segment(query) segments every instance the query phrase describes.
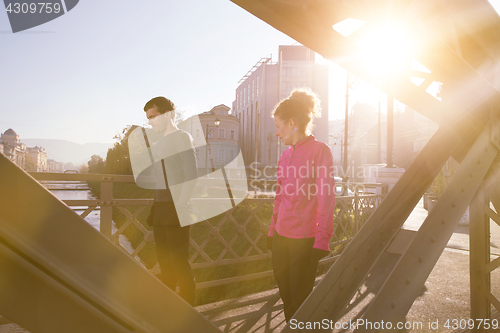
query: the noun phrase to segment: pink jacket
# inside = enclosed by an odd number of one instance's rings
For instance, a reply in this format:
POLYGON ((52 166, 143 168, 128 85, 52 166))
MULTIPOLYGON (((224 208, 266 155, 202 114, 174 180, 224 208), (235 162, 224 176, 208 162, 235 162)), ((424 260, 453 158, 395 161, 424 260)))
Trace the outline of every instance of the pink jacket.
POLYGON ((333 234, 335 198, 335 192, 333 160, 330 148, 324 143, 316 140, 314 136, 310 135, 284 151, 279 161, 277 173, 277 188, 271 225, 268 235, 273 237, 275 230, 282 236, 296 239, 315 237, 314 248, 325 250, 329 251, 329 241, 333 234))

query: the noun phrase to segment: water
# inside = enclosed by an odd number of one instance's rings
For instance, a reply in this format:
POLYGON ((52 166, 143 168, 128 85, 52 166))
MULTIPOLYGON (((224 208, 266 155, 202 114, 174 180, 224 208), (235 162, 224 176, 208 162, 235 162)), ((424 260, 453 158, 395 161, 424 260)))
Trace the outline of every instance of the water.
MULTIPOLYGON (((60 200, 92 200, 96 199, 92 194, 88 186, 85 182, 71 181, 41 181, 42 185, 46 188, 60 200)), ((98 206, 83 219, 98 231, 100 231, 100 208, 98 206)), ((119 234, 119 244, 131 254, 134 250, 128 239, 125 235, 119 234)), ((78 215, 81 215, 89 206, 70 206, 78 215)), ((112 231, 114 234, 117 230, 115 222, 112 220, 112 231)))

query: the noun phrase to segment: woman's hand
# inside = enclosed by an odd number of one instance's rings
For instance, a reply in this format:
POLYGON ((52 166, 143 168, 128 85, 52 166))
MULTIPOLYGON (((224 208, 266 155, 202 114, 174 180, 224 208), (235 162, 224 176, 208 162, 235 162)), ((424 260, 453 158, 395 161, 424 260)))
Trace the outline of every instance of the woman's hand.
POLYGON ((327 256, 330 252, 325 250, 314 248, 312 250, 312 259, 315 260, 319 261, 321 259, 327 256))

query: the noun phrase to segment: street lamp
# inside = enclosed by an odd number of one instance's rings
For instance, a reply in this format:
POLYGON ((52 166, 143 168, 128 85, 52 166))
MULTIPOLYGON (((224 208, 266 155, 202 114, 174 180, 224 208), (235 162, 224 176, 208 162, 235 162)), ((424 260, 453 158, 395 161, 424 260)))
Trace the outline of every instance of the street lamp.
POLYGON ((272 133, 273 132, 268 132, 267 140, 269 144, 269 149, 268 160, 268 164, 271 165, 271 150, 272 144, 274 141, 274 137, 272 133))
POLYGON ((348 158, 348 118, 349 114, 348 110, 349 106, 349 90, 352 90, 356 88, 359 82, 358 78, 354 76, 353 80, 351 80, 351 74, 347 70, 346 81, 346 95, 345 112, 344 145, 343 170, 342 181, 347 183, 348 177, 348 172, 347 168, 348 158))
MULTIPOLYGON (((344 139, 344 135, 340 133, 337 133, 333 135, 329 135, 332 139, 336 141, 340 140, 340 159, 342 165, 343 163, 343 157, 344 159, 343 153, 344 143, 343 145, 344 139)), ((334 142, 333 145, 337 145, 337 142, 334 142)))
MULTIPOLYGON (((214 124, 215 126, 208 125, 208 123, 207 122, 205 134, 206 136, 206 167, 207 177, 208 175, 208 156, 209 136, 209 130, 211 134, 214 130, 215 129, 219 127, 220 121, 217 117, 214 122, 214 124)), ((215 170, 212 157, 211 156, 212 168, 212 172, 216 171, 215 170)), ((211 154, 211 148, 210 150, 210 156, 211 154)))

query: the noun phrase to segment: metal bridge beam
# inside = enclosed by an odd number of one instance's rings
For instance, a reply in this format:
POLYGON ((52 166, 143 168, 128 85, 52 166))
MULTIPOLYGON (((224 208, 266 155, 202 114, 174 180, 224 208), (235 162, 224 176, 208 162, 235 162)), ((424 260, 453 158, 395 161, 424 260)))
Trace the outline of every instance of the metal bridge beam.
POLYGON ((221 332, 215 326, 151 274, 139 263, 97 231, 77 214, 4 156, 0 155, 0 314, 34 333, 105 332, 221 332))
POLYGON ((374 322, 384 321, 393 323, 395 328, 397 322, 404 322, 406 315, 416 298, 420 293, 424 284, 453 233, 459 221, 484 179, 498 152, 497 148, 490 142, 490 131, 487 126, 469 152, 436 204, 422 225, 409 247, 400 259, 376 297, 372 302, 364 316, 367 321, 374 322))

